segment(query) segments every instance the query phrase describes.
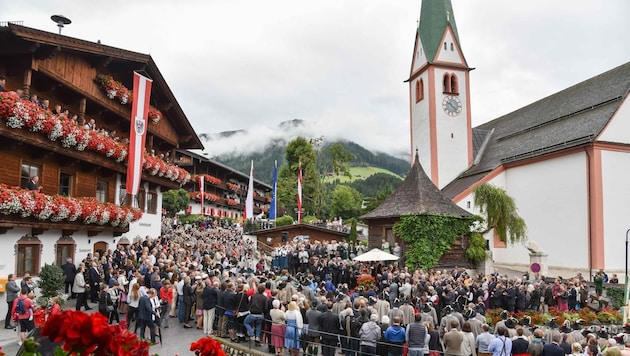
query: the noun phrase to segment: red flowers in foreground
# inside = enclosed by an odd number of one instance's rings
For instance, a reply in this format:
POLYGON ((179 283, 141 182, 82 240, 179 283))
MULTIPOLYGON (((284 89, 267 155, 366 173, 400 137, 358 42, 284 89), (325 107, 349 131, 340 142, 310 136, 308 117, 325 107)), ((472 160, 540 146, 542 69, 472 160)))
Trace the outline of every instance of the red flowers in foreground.
POLYGON ((223 351, 219 342, 210 337, 204 337, 191 344, 190 351, 194 351, 196 355, 203 356, 225 356, 225 353, 223 351))
POLYGON ((138 339, 137 335, 128 331, 125 323, 117 325, 109 325, 106 317, 99 313, 88 314, 78 311, 67 310, 60 314, 51 316, 42 329, 41 334, 48 337, 51 341, 62 344, 61 349, 74 355, 124 355, 128 356, 143 355, 149 355, 149 345, 147 341, 138 339))

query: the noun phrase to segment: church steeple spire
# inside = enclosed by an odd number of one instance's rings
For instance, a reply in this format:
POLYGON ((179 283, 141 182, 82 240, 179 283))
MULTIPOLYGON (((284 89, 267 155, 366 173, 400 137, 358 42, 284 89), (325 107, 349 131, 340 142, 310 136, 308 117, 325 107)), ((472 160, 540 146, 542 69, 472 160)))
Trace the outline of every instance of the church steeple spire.
POLYGON ((427 62, 433 63, 437 52, 442 43, 442 39, 447 26, 450 26, 455 37, 458 46, 459 48, 459 38, 453 10, 451 0, 424 0, 422 3, 418 31, 426 54, 427 62))

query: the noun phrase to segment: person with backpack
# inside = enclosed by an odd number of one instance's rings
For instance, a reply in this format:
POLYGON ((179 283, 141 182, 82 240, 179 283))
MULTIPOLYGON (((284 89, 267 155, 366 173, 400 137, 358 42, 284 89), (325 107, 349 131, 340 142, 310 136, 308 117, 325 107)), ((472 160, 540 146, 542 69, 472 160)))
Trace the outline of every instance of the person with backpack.
POLYGON ((20 346, 24 342, 27 333, 34 329, 34 325, 33 314, 35 310, 33 302, 28 296, 28 288, 22 287, 20 296, 14 300, 14 302, 12 309, 12 315, 14 316, 14 320, 20 325, 20 346))

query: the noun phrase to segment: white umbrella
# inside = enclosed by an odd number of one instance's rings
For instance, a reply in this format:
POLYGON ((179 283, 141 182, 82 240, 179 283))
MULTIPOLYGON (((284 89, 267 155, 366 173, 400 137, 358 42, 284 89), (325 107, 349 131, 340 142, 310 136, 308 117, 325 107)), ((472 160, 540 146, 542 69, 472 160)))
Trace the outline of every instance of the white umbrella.
POLYGON ((355 261, 365 262, 374 261, 389 261, 398 260, 399 257, 389 253, 383 251, 377 248, 375 248, 352 259, 355 261))

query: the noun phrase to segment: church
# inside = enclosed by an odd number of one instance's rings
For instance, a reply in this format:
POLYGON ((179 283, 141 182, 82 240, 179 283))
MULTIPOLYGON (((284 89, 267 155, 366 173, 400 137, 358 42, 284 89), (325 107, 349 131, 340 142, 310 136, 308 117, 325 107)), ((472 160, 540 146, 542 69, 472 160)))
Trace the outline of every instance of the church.
MULTIPOLYGON (((451 0, 426 1, 422 4, 408 80, 410 105, 410 129, 411 157, 418 151, 421 164, 430 180, 459 206, 471 213, 479 214, 473 203, 473 189, 486 182, 503 189, 515 200, 519 215, 526 221, 528 241, 535 241, 547 255, 547 266, 574 276, 579 270, 584 275, 603 268, 608 272, 623 272, 625 268, 625 243, 630 226, 627 218, 630 214, 630 187, 625 173, 630 165, 630 105, 628 98, 630 86, 630 63, 626 63, 477 127, 472 127, 470 73, 472 69, 462 51, 451 0)), ((494 263, 524 271, 530 267, 529 252, 524 243, 509 245, 502 243, 492 230, 486 234, 494 263)))

